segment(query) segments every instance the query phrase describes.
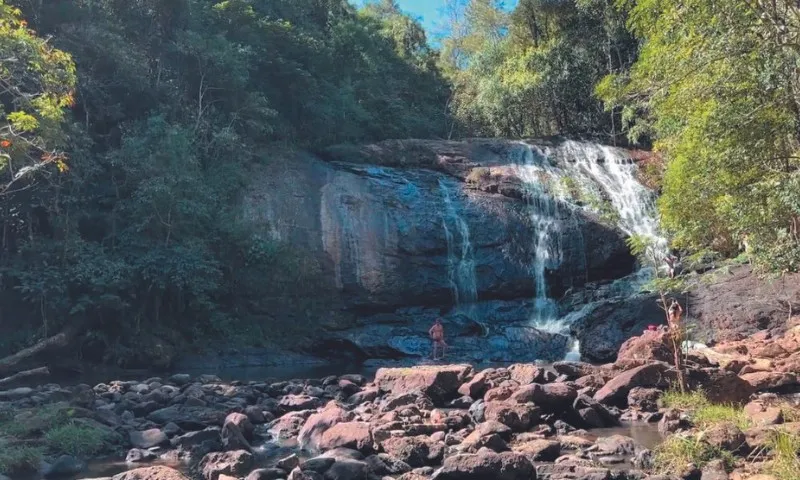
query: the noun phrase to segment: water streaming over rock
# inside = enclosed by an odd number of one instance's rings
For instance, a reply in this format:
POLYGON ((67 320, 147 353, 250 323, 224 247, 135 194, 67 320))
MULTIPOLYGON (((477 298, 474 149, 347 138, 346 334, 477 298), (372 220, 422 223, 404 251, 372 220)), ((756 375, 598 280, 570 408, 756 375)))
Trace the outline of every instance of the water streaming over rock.
POLYGON ((439 186, 442 196, 444 207, 442 214, 442 224, 445 234, 447 245, 447 256, 448 278, 450 282, 454 301, 457 306, 474 303, 477 299, 477 282, 475 268, 474 248, 470 240, 470 234, 469 227, 458 211, 452 197, 452 187, 443 179, 439 179, 439 186))
MULTIPOLYGON (((553 148, 542 148, 522 142, 512 159, 514 174, 523 181, 529 216, 534 228, 533 243, 534 258, 531 269, 536 291, 535 310, 531 323, 538 330, 569 336, 569 327, 583 312, 579 310, 560 317, 556 299, 550 297, 547 286, 546 271, 557 269, 563 260, 565 242, 578 242, 569 251, 584 252, 583 239, 565 236, 565 225, 575 221, 577 209, 589 210, 615 225, 629 235, 638 235, 649 239, 660 255, 667 250, 666 240, 659 234, 654 203, 655 195, 636 179, 636 165, 624 150, 586 142, 566 141, 553 148)), ((648 271, 640 272, 620 287, 633 291, 649 278, 648 271)), ((576 339, 572 339, 567 359, 573 360, 579 358, 579 346, 576 339)))

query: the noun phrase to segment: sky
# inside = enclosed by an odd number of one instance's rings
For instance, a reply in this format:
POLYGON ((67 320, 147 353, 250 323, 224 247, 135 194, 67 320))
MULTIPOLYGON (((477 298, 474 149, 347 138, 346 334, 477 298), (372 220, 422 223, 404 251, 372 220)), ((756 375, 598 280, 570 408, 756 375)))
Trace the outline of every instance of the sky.
MULTIPOLYGON (((435 34, 441 33, 443 25, 443 9, 445 5, 445 0, 397 0, 398 4, 403 11, 420 20, 427 33, 429 39, 435 42, 435 34)), ((371 0, 351 0, 351 2, 359 6, 363 5, 371 0)), ((506 0, 504 3, 508 8, 516 4, 518 0, 506 0)))

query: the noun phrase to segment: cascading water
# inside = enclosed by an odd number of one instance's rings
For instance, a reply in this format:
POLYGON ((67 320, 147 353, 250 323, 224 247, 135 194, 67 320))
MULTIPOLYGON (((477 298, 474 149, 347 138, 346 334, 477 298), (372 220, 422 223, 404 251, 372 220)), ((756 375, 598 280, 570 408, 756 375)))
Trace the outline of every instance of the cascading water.
POLYGON ((477 284, 475 270, 474 250, 470 240, 469 227, 457 210, 453 200, 451 191, 444 180, 440 178, 439 185, 445 208, 442 215, 442 223, 446 238, 448 257, 448 275, 454 300, 457 306, 474 303, 477 299, 477 284))
POLYGON ((546 269, 557 269, 563 257, 560 240, 559 202, 546 189, 547 181, 557 174, 544 156, 538 154, 529 145, 522 150, 521 158, 515 159, 514 169, 516 174, 524 183, 528 212, 534 232, 532 248, 535 258, 531 269, 534 279, 536 296, 535 301, 535 316, 533 326, 541 330, 560 334, 552 321, 558 317, 558 307, 555 301, 547 295, 546 269))
MULTIPOLYGON (((547 270, 557 268, 563 259, 564 227, 567 221, 576 221, 576 211, 581 208, 596 210, 599 202, 607 201, 613 209, 617 226, 628 234, 647 237, 659 252, 665 252, 667 243, 658 233, 653 194, 635 179, 636 166, 622 150, 584 142, 568 141, 552 149, 541 150, 524 143, 512 163, 514 171, 524 184, 528 209, 534 232, 532 241, 535 258, 531 270, 536 289, 535 312, 530 324, 539 330, 569 336, 569 326, 583 314, 583 309, 560 317, 555 299, 549 297, 545 275, 547 270), (576 193, 582 196, 591 196, 595 201, 589 204, 576 197, 576 193), (558 167, 551 161, 551 157, 559 161, 558 167)), ((567 361, 580 359, 578 340, 573 338, 571 348, 566 357, 567 361)), ((632 290, 649 277, 648 272, 640 272, 627 288, 632 290)), ((584 251, 580 238, 581 245, 571 251, 579 252, 584 251)))
POLYGON ((660 254, 667 250, 667 241, 658 233, 658 224, 655 213, 655 194, 649 190, 636 180, 636 165, 623 150, 591 143, 572 141, 566 141, 560 148, 559 154, 567 159, 566 169, 580 179, 584 187, 593 185, 600 186, 604 191, 619 217, 616 225, 630 235, 639 235, 650 240, 660 254))

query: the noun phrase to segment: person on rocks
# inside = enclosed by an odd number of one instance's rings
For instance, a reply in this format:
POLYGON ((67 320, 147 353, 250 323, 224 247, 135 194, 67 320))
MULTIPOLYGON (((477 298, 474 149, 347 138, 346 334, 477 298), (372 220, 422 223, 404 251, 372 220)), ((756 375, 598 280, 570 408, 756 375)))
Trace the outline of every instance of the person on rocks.
POLYGON ((678 261, 677 257, 669 253, 664 260, 667 265, 667 270, 669 278, 674 278, 676 270, 676 262, 678 261))
POLYGON ((432 341, 432 348, 433 350, 432 355, 433 361, 444 357, 447 346, 444 340, 444 329, 441 322, 441 318, 437 318, 433 326, 429 330, 429 335, 432 341), (441 356, 437 358, 437 351, 441 348, 441 356))
POLYGON ((680 323, 683 310, 680 304, 673 298, 671 304, 668 310, 668 321, 670 329, 677 333, 680 327, 680 323))

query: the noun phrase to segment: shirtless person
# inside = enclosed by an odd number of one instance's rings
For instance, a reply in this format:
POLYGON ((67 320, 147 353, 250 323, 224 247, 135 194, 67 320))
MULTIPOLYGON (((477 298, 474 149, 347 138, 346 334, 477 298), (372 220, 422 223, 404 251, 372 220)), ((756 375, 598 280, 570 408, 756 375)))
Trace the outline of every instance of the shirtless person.
POLYGON ((438 358, 443 358, 446 350, 447 345, 444 341, 444 331, 443 326, 441 323, 441 319, 437 318, 434 324, 429 331, 429 335, 433 343, 433 354, 432 358, 437 361, 437 350, 440 346, 442 350, 441 357, 438 358))
POLYGON ((680 319, 683 312, 682 308, 678 302, 674 298, 668 310, 668 322, 671 330, 677 331, 680 327, 680 319))

